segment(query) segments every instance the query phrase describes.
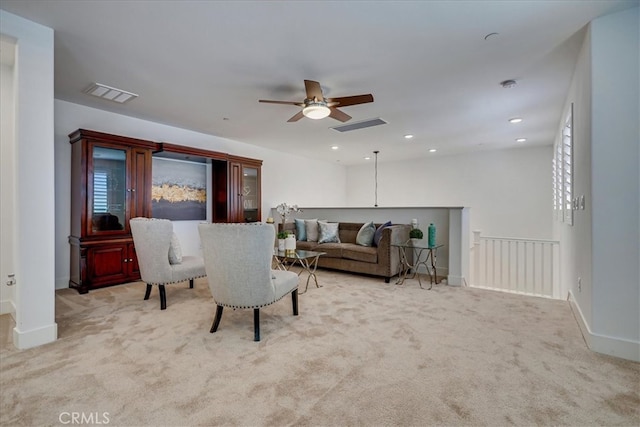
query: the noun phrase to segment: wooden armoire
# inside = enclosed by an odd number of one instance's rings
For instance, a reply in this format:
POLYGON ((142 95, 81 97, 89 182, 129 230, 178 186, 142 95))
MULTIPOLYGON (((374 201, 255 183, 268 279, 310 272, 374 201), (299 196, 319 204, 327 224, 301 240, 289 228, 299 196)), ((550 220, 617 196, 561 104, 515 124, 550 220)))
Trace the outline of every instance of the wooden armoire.
POLYGON ((262 161, 173 144, 155 142, 81 129, 69 134, 72 149, 71 160, 71 231, 69 239, 71 249, 70 270, 70 287, 77 289, 80 293, 85 293, 92 289, 139 280, 140 276, 133 241, 129 227, 129 219, 136 217, 151 217, 152 163, 153 156, 189 161, 205 162, 211 165, 210 195, 213 199, 208 217, 214 222, 252 222, 261 220, 261 169, 262 161))

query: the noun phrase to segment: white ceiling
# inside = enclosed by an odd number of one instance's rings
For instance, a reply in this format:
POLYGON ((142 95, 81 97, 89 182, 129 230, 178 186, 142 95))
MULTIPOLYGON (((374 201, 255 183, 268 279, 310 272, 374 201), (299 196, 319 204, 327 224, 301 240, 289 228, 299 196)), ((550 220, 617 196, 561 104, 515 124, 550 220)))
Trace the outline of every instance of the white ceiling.
MULTIPOLYGON (((516 146, 515 138, 528 138, 522 146, 552 144, 586 24, 596 17, 638 5, 638 0, 468 1, 64 1, 1 0, 0 8, 55 29, 55 98, 287 152, 348 165, 361 163, 374 150, 380 150, 379 162, 516 146), (375 102, 343 108, 353 122, 380 117, 389 124, 341 134, 328 128, 342 123, 329 118, 316 121, 305 118, 295 123, 286 123, 299 107, 258 103, 258 99, 302 101, 305 96, 303 79, 319 80, 327 98, 372 93, 375 102), (139 98, 121 105, 82 93, 94 81, 139 94, 139 98), (498 83, 506 79, 517 79, 518 86, 504 90, 498 83), (523 117, 521 124, 508 124, 509 117, 523 117), (416 135, 409 143, 402 136, 408 133, 416 135)), ((189 141, 169 141, 186 145, 189 141)))

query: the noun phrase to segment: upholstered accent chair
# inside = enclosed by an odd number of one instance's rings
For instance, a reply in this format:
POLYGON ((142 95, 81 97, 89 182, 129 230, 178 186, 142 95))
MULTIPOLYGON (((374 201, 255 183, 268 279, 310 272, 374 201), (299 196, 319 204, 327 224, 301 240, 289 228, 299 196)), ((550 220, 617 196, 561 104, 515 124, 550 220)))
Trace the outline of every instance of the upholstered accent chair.
POLYGON ((153 284, 159 287, 161 310, 166 310, 166 294, 165 285, 189 280, 189 287, 193 288, 194 279, 206 276, 203 257, 191 256, 182 256, 179 241, 173 231, 173 226, 170 220, 144 218, 138 217, 130 220, 130 226, 142 279, 147 285, 144 299, 148 301, 153 284))
POLYGON ((216 332, 220 322, 224 307, 236 309, 254 309, 254 341, 260 341, 260 327, 259 312, 260 308, 274 303, 289 294, 292 294, 293 315, 298 315, 298 275, 288 271, 272 270, 272 259, 274 251, 275 230, 272 225, 263 223, 243 224, 198 224, 208 282, 214 300, 217 306, 214 321, 210 333, 216 332))

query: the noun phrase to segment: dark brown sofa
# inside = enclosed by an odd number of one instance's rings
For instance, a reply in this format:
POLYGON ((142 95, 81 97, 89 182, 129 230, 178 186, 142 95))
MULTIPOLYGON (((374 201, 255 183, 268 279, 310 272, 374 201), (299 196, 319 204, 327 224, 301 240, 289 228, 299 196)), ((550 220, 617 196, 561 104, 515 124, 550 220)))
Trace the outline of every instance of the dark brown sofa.
MULTIPOLYGON (((385 282, 389 283, 391 277, 397 274, 400 261, 398 249, 390 245, 394 244, 405 243, 409 238, 410 225, 394 225, 384 228, 378 246, 367 247, 356 244, 356 236, 364 223, 339 222, 338 228, 340 243, 322 243, 303 241, 297 241, 296 245, 297 249, 310 250, 327 253, 319 258, 318 265, 320 267, 356 273, 360 273, 385 277, 385 282)), ((286 223, 285 230, 295 233, 295 225, 291 223, 286 223)))

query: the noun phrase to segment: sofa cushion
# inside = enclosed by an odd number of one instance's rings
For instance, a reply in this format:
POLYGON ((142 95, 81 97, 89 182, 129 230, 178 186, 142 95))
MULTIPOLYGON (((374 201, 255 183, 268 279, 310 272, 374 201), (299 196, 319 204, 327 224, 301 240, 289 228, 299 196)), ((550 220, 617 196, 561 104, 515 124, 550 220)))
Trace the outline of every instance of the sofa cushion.
POLYGON ((318 221, 319 235, 318 239, 318 243, 340 243, 340 240, 338 234, 339 223, 330 223, 323 221, 318 221))
POLYGON ((362 246, 372 246, 375 233, 376 229, 374 225, 373 221, 366 223, 360 228, 356 237, 356 244, 362 246))
POLYGON ((342 243, 355 243, 358 231, 359 231, 363 224, 361 223, 352 223, 340 222, 339 227, 339 238, 342 243))
POLYGON ((306 236, 306 240, 312 242, 317 242, 318 240, 318 220, 316 219, 305 219, 304 222, 305 222, 306 236))
POLYGON ((301 241, 297 241, 296 244, 296 249, 303 250, 308 250, 312 251, 315 250, 316 246, 318 246, 318 242, 301 241))
POLYGON ((369 246, 363 246, 356 244, 343 244, 342 254, 343 258, 352 260, 373 263, 378 263, 378 252, 377 248, 369 246))
POLYGON ((325 252, 324 257, 337 258, 342 258, 343 256, 343 243, 323 243, 318 245, 312 250, 319 252, 325 252))
POLYGON ((383 229, 392 225, 391 221, 388 221, 378 227, 375 232, 373 242, 375 246, 378 246, 380 240, 382 236, 382 233, 383 229))
POLYGON ((295 225, 295 231, 296 239, 299 241, 305 241, 307 240, 306 229, 305 221, 302 219, 294 219, 295 225))

